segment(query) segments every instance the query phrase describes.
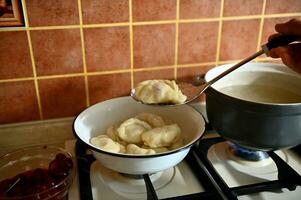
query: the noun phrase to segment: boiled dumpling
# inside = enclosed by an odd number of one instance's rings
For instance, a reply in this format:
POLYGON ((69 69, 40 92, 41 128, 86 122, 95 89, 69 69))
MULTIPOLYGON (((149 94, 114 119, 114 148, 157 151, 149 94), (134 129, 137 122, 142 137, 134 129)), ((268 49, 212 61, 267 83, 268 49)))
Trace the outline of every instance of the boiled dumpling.
POLYGON ((122 145, 114 141, 106 135, 100 135, 96 137, 92 137, 90 140, 90 143, 99 148, 105 151, 116 153, 124 153, 125 151, 125 147, 122 145))
POLYGON ((134 144, 129 144, 128 146, 127 144, 126 151, 129 154, 155 154, 156 152, 152 149, 148 149, 142 148, 134 144))
POLYGON ((160 127, 165 125, 164 119, 160 116, 150 113, 139 113, 135 118, 139 119, 140 120, 144 121, 151 125, 152 127, 157 128, 155 127, 160 127))
POLYGON ((177 141, 180 136, 181 131, 178 125, 176 124, 171 124, 173 125, 168 125, 161 127, 155 128, 143 133, 142 133, 141 137, 144 144, 152 148, 167 147, 171 145, 177 141))
POLYGON ((184 144, 184 140, 181 136, 179 137, 178 138, 175 143, 174 143, 170 146, 168 147, 170 151, 171 150, 177 149, 183 146, 184 144))
POLYGON ((107 129, 107 130, 106 134, 113 140, 116 142, 117 142, 125 146, 128 144, 126 142, 119 138, 117 128, 118 130, 118 126, 117 125, 113 125, 111 126, 107 129))
POLYGON ((149 146, 143 145, 141 148, 147 149, 151 149, 155 151, 157 153, 161 153, 169 151, 169 149, 165 147, 154 148, 150 148, 149 146))
POLYGON ((118 126, 114 125, 110 126, 107 130, 106 133, 112 140, 117 141, 118 139, 118 134, 117 130, 118 126))
POLYGON ((164 103, 169 103, 178 104, 183 103, 186 101, 187 97, 183 95, 175 81, 163 80, 147 80, 140 83, 139 83, 135 89, 135 94, 137 99, 145 103, 151 104, 164 103))
POLYGON ((138 119, 134 118, 130 118, 122 123, 118 129, 117 128, 118 135, 121 139, 128 143, 131 143, 138 144, 142 142, 141 138, 141 134, 144 132, 149 130, 153 128, 147 123, 138 119))

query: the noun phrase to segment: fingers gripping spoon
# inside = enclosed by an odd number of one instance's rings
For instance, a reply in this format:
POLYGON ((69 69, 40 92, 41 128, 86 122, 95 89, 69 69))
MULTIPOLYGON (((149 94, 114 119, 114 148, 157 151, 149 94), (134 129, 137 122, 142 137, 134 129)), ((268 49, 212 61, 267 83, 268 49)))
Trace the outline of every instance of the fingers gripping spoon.
MULTIPOLYGON (((207 82, 201 84, 196 88, 198 88, 198 92, 192 95, 190 94, 185 94, 185 90, 182 91, 187 97, 186 101, 182 103, 177 104, 167 103, 149 104, 149 105, 162 106, 169 106, 187 104, 193 101, 202 95, 208 87, 209 87, 214 83, 233 71, 237 69, 247 63, 251 61, 257 57, 263 54, 264 54, 268 55, 270 50, 278 47, 287 45, 299 39, 298 36, 292 35, 280 35, 273 38, 267 43, 263 45, 262 46, 261 50, 260 50, 254 54, 244 59, 227 70, 222 73, 211 80, 207 82)), ((135 88, 134 87, 131 91, 130 95, 131 95, 133 99, 141 103, 146 104, 148 104, 138 99, 135 92, 135 88)), ((176 84, 178 84, 179 88, 186 88, 188 87, 183 85, 187 85, 187 83, 182 83, 180 82, 176 84)))

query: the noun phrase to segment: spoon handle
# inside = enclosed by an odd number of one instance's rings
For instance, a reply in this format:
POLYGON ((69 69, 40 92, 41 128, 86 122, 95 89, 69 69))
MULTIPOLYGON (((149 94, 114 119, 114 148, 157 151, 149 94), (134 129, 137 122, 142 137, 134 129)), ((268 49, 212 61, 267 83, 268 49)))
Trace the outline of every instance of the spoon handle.
POLYGON ((225 76, 243 65, 248 62, 254 59, 262 54, 266 53, 265 52, 262 48, 261 50, 250 56, 241 61, 225 71, 217 76, 211 80, 200 86, 200 90, 198 94, 192 98, 185 102, 187 103, 191 102, 198 98, 202 94, 206 91, 205 90, 209 87, 214 83, 225 76))
POLYGON ((300 36, 292 35, 278 35, 274 37, 269 41, 269 42, 263 45, 262 44, 262 48, 266 51, 265 52, 268 56, 268 52, 273 48, 277 48, 278 47, 287 45, 291 43, 299 40, 300 38, 301 40, 300 36))
POLYGON ((289 44, 293 42, 298 40, 299 37, 295 35, 280 35, 271 39, 269 42, 262 46, 262 49, 256 53, 246 58, 227 70, 210 81, 208 83, 210 82, 210 86, 212 84, 221 78, 238 68, 248 62, 259 56, 264 53, 266 53, 272 49, 280 46, 284 46, 289 44))
POLYGON ((227 70, 217 76, 211 80, 204 84, 199 87, 202 87, 198 94, 194 97, 186 102, 187 103, 188 103, 198 98, 201 94, 205 92, 205 90, 209 87, 214 83, 228 74, 240 67, 246 63, 247 63, 259 56, 265 53, 267 56, 268 54, 268 52, 273 48, 279 47, 280 46, 284 46, 289 44, 300 39, 301 38, 295 35, 280 35, 273 38, 267 43, 261 46, 263 48, 254 54, 244 59, 227 70))

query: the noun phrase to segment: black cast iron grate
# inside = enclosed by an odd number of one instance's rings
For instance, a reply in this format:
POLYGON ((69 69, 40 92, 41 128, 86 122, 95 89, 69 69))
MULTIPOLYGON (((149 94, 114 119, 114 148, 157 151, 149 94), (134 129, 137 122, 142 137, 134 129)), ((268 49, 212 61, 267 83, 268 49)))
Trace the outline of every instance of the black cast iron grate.
MULTIPOLYGON (((268 152, 268 153, 274 161, 278 169, 278 180, 271 181, 229 188, 228 186, 216 171, 207 157, 208 150, 212 145, 226 141, 220 137, 199 140, 199 145, 192 147, 185 159, 191 169, 204 188, 205 192, 198 193, 163 199, 166 200, 194 200, 198 199, 215 200, 223 199, 236 200, 238 196, 255 193, 266 191, 273 191, 281 190, 282 188, 286 188, 290 190, 295 190, 298 185, 301 186, 301 176, 276 154, 273 152, 268 152)), ((91 200, 93 199, 90 180, 90 166, 96 160, 91 154, 86 154, 87 146, 79 141, 77 141, 76 145, 77 165, 79 182, 80 200, 91 200)), ((143 175, 147 186, 147 200, 154 200, 158 199, 155 191, 148 175, 143 175)))

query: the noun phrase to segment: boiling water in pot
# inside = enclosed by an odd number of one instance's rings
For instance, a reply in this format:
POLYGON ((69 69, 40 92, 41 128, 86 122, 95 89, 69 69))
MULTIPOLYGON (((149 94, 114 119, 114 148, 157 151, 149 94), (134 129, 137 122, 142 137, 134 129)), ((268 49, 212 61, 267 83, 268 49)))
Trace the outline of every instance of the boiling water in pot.
POLYGON ((238 98, 250 101, 268 103, 301 103, 301 95, 283 88, 273 86, 269 85, 233 85, 231 86, 227 86, 219 89, 219 91, 228 95, 238 98))

